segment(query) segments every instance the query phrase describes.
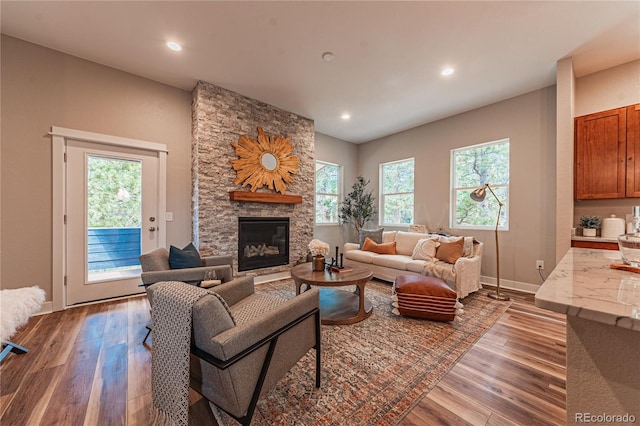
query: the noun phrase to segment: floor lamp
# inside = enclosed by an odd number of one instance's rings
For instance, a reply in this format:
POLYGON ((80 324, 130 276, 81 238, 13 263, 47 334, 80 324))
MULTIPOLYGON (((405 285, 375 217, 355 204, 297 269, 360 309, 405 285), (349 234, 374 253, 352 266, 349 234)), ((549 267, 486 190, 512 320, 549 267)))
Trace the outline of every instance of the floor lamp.
POLYGON ((496 291, 488 294, 489 297, 499 300, 509 300, 509 297, 500 293, 500 260, 499 253, 498 230, 501 210, 504 204, 501 202, 492 189, 489 184, 484 184, 483 186, 470 193, 470 197, 477 202, 483 202, 486 196, 486 190, 488 189, 497 201, 499 206, 495 230, 496 259, 497 270, 496 273, 496 291))

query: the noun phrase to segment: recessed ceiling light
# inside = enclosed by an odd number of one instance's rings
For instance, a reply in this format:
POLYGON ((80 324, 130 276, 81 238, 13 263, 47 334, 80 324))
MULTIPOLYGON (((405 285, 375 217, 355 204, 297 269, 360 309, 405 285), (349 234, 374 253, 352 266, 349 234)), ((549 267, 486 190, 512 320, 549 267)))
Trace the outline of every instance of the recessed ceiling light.
POLYGON ((327 62, 331 62, 335 57, 334 53, 327 51, 322 54, 322 59, 327 62))
POLYGON ((441 73, 442 76, 448 76, 452 75, 455 71, 454 68, 449 67, 444 69, 443 69, 441 73))
POLYGON ((177 51, 181 51, 182 49, 181 45, 176 42, 172 41, 168 41, 170 42, 167 42, 167 46, 172 50, 177 51))
POLYGON ((346 120, 345 121, 350 119, 351 117, 349 113, 343 113, 341 116, 342 120, 346 120))

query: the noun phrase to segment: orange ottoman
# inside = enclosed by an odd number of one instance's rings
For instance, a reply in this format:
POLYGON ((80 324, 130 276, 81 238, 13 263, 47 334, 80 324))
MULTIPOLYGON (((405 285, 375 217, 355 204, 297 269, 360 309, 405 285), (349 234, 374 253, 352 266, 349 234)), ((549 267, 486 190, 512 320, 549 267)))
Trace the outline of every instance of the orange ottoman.
POLYGON ((441 279, 435 277, 407 275, 401 275, 396 277, 392 291, 392 299, 393 313, 397 315, 403 315, 441 321, 454 321, 456 313, 462 313, 462 304, 457 301, 457 294, 441 279))

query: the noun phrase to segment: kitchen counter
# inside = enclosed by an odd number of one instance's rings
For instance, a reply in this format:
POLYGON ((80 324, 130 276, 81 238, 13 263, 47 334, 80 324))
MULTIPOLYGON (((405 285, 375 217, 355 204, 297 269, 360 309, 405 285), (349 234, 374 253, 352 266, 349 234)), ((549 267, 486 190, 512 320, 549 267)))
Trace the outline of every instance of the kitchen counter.
POLYGON ((640 274, 624 271, 610 269, 610 263, 622 263, 619 251, 571 248, 542 285, 535 296, 536 306, 553 311, 631 330, 640 331, 640 307, 628 304, 633 301, 640 306, 640 274))
POLYGON ((578 425, 593 421, 595 415, 603 417, 599 423, 613 424, 634 423, 640 419, 640 315, 640 274, 610 269, 610 263, 622 263, 619 251, 578 248, 571 248, 536 293, 535 305, 542 308, 566 314, 566 403, 567 425, 578 425))
POLYGON ((618 242, 617 238, 607 238, 598 236, 594 237, 576 236, 574 236, 570 238, 573 241, 580 241, 599 242, 618 243, 618 242))

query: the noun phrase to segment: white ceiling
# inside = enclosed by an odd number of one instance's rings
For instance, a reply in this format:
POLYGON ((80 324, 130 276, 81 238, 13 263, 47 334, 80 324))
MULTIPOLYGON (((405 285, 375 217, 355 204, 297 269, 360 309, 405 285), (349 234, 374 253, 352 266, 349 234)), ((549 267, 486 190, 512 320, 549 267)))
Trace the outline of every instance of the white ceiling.
POLYGON ((200 79, 315 120, 316 131, 358 144, 554 84, 556 61, 572 55, 578 77, 640 58, 640 1, 566 1, 444 2, 354 1, 282 2, 90 1, 1 1, 1 31, 5 34, 190 91, 200 79), (180 41, 185 49, 177 53, 165 48, 168 40, 180 41), (456 73, 446 79, 439 75, 444 66, 455 66, 456 73), (327 50, 336 54, 332 62, 324 62, 320 56, 327 50), (347 111, 352 119, 345 122, 340 116, 347 111))

